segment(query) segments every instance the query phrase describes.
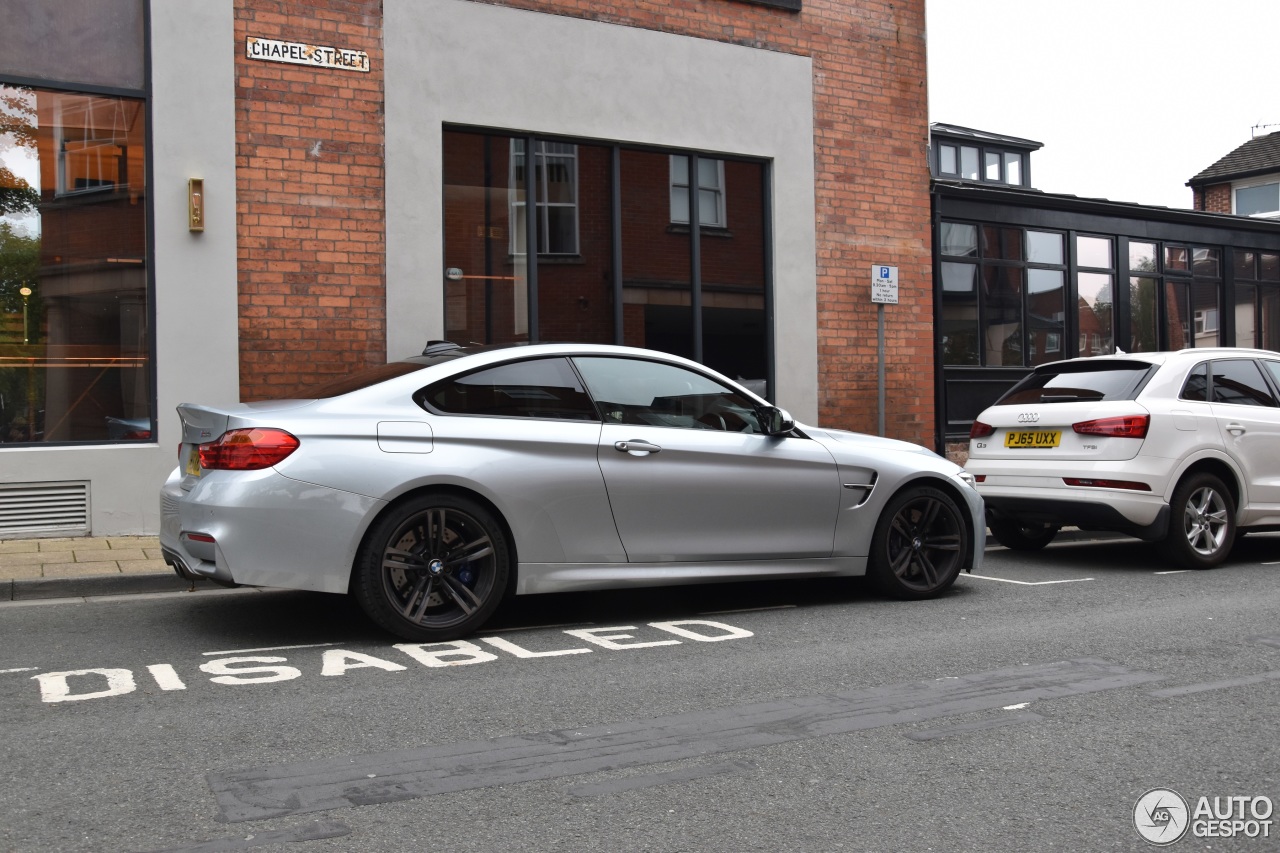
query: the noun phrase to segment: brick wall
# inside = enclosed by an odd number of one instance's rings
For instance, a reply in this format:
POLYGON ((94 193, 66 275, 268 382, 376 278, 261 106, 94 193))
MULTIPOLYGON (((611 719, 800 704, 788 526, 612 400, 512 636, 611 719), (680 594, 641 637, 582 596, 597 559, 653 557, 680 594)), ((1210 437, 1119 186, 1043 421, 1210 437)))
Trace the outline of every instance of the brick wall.
POLYGON ((1193 209, 1226 214, 1232 213, 1232 196, 1230 184, 1218 184, 1200 187, 1196 187, 1193 191, 1193 209))
MULTIPOLYGON (((869 302, 870 265, 898 265, 900 305, 886 307, 887 434, 932 446, 934 439, 934 374, 928 182, 924 0, 806 0, 800 14, 728 0, 634 0, 622 5, 593 0, 491 0, 500 5, 674 33, 813 57, 818 296, 819 420, 826 425, 874 432, 876 425, 876 307, 869 302)), ((380 4, 374 0, 314 0, 304 5, 295 1, 239 0, 237 132, 239 180, 242 395, 247 399, 273 396, 301 382, 384 358, 384 316, 380 4), (245 34, 296 41, 333 42, 370 52, 373 72, 359 75, 244 60, 245 34)))
POLYGON ((286 396, 303 387, 385 359, 385 240, 381 2, 374 0, 236 0, 236 139, 241 398, 246 401, 286 396), (362 50, 369 53, 371 72, 362 73, 246 59, 245 36, 362 50))

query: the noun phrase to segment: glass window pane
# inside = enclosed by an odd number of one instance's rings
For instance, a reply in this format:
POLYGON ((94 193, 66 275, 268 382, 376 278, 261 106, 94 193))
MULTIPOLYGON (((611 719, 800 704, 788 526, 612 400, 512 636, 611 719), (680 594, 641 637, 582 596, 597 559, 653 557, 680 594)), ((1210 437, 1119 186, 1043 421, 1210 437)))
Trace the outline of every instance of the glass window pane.
POLYGON ((1206 284, 1196 283, 1191 286, 1194 339, 1193 347, 1210 347, 1219 346, 1221 342, 1218 295, 1218 287, 1214 284, 1206 284))
POLYGON ((700 236, 703 363, 741 383, 757 394, 767 397, 768 358, 765 306, 764 196, 765 166, 758 162, 723 161, 725 207, 731 233, 702 231, 700 236))
POLYGON ((1255 304, 1258 287, 1254 285, 1238 284, 1236 288, 1235 324, 1236 330, 1235 346, 1248 347, 1253 347, 1258 345, 1256 338, 1257 333, 1255 304))
POLYGON ((1149 277, 1136 276, 1130 278, 1130 319, 1131 335, 1128 347, 1121 347, 1130 352, 1151 352, 1160 350, 1158 338, 1159 319, 1157 313, 1157 279, 1149 277))
POLYGON ((979 152, 976 147, 964 146, 961 149, 961 168, 960 173, 962 178, 969 180, 978 180, 979 176, 979 152))
POLYGON ((944 263, 941 267, 943 280, 941 319, 941 334, 943 346, 943 362, 949 365, 980 365, 979 339, 978 296, 976 285, 977 266, 972 264, 944 263))
POLYGON ((1270 253, 1262 253, 1259 257, 1259 279, 1263 281, 1280 281, 1280 254, 1270 253))
POLYGON ((1129 246, 1129 269, 1134 272, 1157 272, 1157 247, 1154 243, 1130 241, 1129 246))
POLYGON ((983 227, 983 256, 992 259, 1000 259, 1021 261, 1023 257, 1023 249, 1022 245, 1023 235, 1022 230, 1017 228, 1002 228, 988 225, 983 227))
POLYGON ((531 360, 498 366, 436 383, 423 391, 420 400, 436 410, 449 413, 494 417, 523 417, 580 420, 599 420, 596 409, 567 361, 561 358, 531 360))
POLYGON ((752 433, 762 432, 753 400, 702 375, 679 367, 648 361, 620 358, 582 357, 574 359, 602 413, 606 422, 691 429, 708 429, 752 433))
POLYGON ((947 222, 941 223, 941 253, 945 256, 976 256, 978 252, 977 239, 977 230, 976 225, 947 222))
POLYGON ((1257 261, 1257 253, 1240 249, 1236 249, 1232 252, 1234 260, 1233 265, 1234 273, 1237 279, 1256 280, 1258 276, 1257 261))
POLYGON ((1064 263, 1063 244, 1063 235, 1058 233, 1034 231, 1029 230, 1026 232, 1027 250, 1026 261, 1034 263, 1055 264, 1060 265, 1064 263))
POLYGON ((1189 284, 1185 282, 1165 281, 1165 349, 1177 350, 1191 347, 1191 339, 1192 326, 1188 319, 1189 307, 1189 284))
POLYGON ((1220 274, 1220 251, 1215 248, 1194 247, 1192 251, 1193 265, 1193 273, 1197 276, 1217 278, 1220 274))
POLYGON ((688 222, 687 187, 683 212, 677 220, 675 194, 670 178, 682 169, 687 176, 687 157, 624 149, 621 153, 620 190, 623 214, 622 229, 624 344, 655 349, 687 357, 694 357, 693 332, 695 319, 692 310, 691 236, 686 229, 670 229, 672 221, 688 222))
POLYGON ((1265 381, 1256 363, 1248 359, 1228 359, 1211 362, 1211 402, 1238 405, 1269 407, 1277 407, 1277 401, 1265 381))
POLYGON ((1077 325, 1081 338, 1080 356, 1088 356, 1110 354, 1114 351, 1113 342, 1113 297, 1112 276, 1107 274, 1082 272, 1077 275, 1078 298, 1077 313, 1077 325))
POLYGON ((723 161, 712 158, 700 157, 698 162, 699 184, 700 188, 720 189, 720 169, 723 161))
POLYGON ((449 340, 484 343, 509 343, 528 340, 527 254, 525 250, 526 174, 523 141, 500 136, 447 131, 443 133, 444 233, 445 266, 454 272, 446 279, 445 332, 449 340))
POLYGON ((1023 270, 1019 268, 1003 267, 983 267, 984 304, 982 331, 983 336, 984 364, 990 366, 1024 366, 1022 335, 1022 310, 1023 270))
POLYGON ((941 267, 944 294, 959 293, 976 293, 975 287, 977 266, 973 264, 943 263, 941 267))
POLYGON ((1245 188, 1240 188, 1235 191, 1235 211, 1236 215, 1248 216, 1280 213, 1280 183, 1270 183, 1263 185, 1245 188))
POLYGON ((1107 238, 1084 236, 1077 236, 1076 244, 1077 248, 1077 265, 1084 267, 1091 267, 1109 269, 1112 265, 1112 240, 1107 238))
POLYGON ((1049 270, 1032 268, 1027 270, 1028 297, 1026 322, 1030 339, 1030 364, 1034 365, 1063 358, 1061 343, 1064 333, 1065 301, 1064 272, 1060 270, 1049 270))
POLYGON ((1001 163, 1002 159, 1000 153, 988 151, 984 153, 984 179, 990 181, 1001 181, 1001 163))
POLYGON ((941 145, 939 151, 939 174, 954 175, 958 173, 957 148, 951 145, 941 145))
MULTIPOLYGON (((543 258, 538 265, 538 339, 542 341, 567 341, 611 343, 615 340, 611 272, 612 256, 611 151, 608 147, 589 145, 569 145, 573 157, 554 158, 572 166, 574 193, 570 203, 542 205, 539 237, 543 258)), ((549 165, 548 174, 553 175, 554 159, 549 165)))
POLYGON ((1188 248, 1181 246, 1165 246, 1165 271, 1185 271, 1189 270, 1189 257, 1188 248))
POLYGON ((1008 184, 1018 186, 1023 185, 1022 170, 1022 155, 1013 153, 1004 153, 1005 180, 1008 184))
POLYGON ((144 104, 141 100, 0 85, 0 159, 4 172, 0 216, 0 337, 9 339, 0 351, 0 442, 92 442, 152 439, 153 427, 146 258, 146 137, 144 104))
POLYGON ((1261 291, 1259 302, 1259 321, 1260 331, 1258 345, 1263 348, 1275 351, 1280 351, 1280 288, 1264 287, 1261 291))
POLYGON ((1180 399, 1197 402, 1208 402, 1208 363, 1202 363, 1194 368, 1189 374, 1180 393, 1180 399))

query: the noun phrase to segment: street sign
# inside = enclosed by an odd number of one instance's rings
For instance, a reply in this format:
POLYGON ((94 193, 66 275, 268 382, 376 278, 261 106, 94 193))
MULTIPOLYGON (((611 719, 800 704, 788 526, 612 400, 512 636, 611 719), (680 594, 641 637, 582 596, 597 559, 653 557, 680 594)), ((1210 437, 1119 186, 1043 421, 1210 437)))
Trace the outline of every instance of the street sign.
POLYGON ((873 265, 871 269, 872 273, 871 291, 872 303, 883 304, 898 304, 898 270, 897 266, 873 265))

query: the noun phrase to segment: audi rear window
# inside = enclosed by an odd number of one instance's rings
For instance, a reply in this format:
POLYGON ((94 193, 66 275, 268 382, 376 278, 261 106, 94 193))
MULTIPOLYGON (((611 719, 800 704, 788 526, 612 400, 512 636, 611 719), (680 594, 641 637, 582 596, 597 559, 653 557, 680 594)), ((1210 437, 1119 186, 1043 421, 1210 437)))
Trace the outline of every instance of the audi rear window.
POLYGON ((1156 367, 1151 363, 1115 361, 1103 364, 1093 363, 1064 363, 1037 370, 1022 380, 997 401, 996 405, 1051 404, 1062 402, 1128 400, 1134 399, 1156 367))

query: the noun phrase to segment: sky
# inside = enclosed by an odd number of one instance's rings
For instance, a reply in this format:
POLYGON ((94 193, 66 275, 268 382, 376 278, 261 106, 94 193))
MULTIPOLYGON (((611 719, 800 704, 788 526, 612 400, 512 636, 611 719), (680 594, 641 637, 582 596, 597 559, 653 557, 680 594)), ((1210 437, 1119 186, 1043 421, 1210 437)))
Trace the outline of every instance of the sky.
POLYGON ((1031 184, 1042 191, 1176 208, 1192 208, 1189 179, 1256 135, 1280 131, 1280 0, 927 0, 929 120, 1038 141, 1044 146, 1031 155, 1031 184), (1253 125, 1272 125, 1254 132, 1253 125))

